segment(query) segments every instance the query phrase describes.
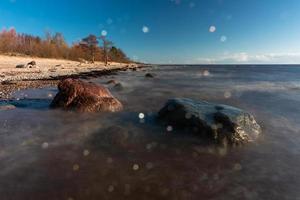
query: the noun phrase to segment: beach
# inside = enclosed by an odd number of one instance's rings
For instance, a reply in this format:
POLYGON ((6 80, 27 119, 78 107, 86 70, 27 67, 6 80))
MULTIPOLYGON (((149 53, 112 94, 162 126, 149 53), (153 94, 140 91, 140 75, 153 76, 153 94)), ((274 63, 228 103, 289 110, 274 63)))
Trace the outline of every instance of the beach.
POLYGON ((125 63, 109 62, 107 66, 102 62, 90 63, 86 61, 82 62, 60 59, 52 59, 32 57, 18 56, 12 56, 0 55, 0 98, 7 98, 12 91, 20 89, 33 88, 39 88, 45 86, 53 85, 57 84, 58 80, 68 77, 85 77, 103 75, 107 74, 114 71, 134 69, 141 67, 134 63, 125 63), (26 65, 33 61, 37 64, 31 67, 26 65), (24 68, 17 68, 18 65, 23 65, 24 68))

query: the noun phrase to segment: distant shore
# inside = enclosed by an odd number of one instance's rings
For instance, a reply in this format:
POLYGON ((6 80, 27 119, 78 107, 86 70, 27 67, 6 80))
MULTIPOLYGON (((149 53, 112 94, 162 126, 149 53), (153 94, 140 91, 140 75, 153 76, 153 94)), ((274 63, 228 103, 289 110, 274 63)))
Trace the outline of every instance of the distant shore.
POLYGON ((12 56, 0 55, 0 99, 4 99, 9 98, 11 92, 21 89, 32 88, 38 88, 47 86, 56 85, 59 80, 69 77, 80 78, 94 77, 103 75, 107 75, 114 72, 118 71, 127 70, 135 70, 144 66, 134 63, 121 63, 111 62, 106 66, 101 62, 90 63, 86 61, 75 61, 59 59, 53 59, 32 57, 12 56), (30 64, 34 63, 34 65, 30 64))

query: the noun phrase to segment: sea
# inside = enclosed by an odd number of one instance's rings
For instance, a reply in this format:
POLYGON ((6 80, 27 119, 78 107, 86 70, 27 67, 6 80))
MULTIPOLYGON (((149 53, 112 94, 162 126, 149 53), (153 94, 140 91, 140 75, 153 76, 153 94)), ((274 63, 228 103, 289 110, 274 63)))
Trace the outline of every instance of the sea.
POLYGON ((109 89, 113 95, 121 101, 124 106, 124 111, 116 113, 80 113, 49 109, 49 105, 57 92, 57 87, 21 90, 14 93, 11 101, 2 101, 1 104, 14 104, 16 109, 0 112, 0 200, 52 200, 56 199, 67 200, 118 199, 162 199, 187 200, 212 199, 216 200, 249 199, 296 200, 300 198, 300 66, 296 65, 155 65, 135 71, 126 71, 100 77, 87 78, 87 81, 103 85, 109 89), (262 128, 262 133, 256 141, 241 146, 222 148, 217 145, 205 145, 198 136, 184 134, 179 130, 161 125, 155 120, 157 113, 169 99, 181 97, 229 105, 245 110, 253 115, 262 128), (112 79, 122 84, 117 87, 106 83, 112 79), (146 73, 154 74, 154 78, 145 78, 146 73))

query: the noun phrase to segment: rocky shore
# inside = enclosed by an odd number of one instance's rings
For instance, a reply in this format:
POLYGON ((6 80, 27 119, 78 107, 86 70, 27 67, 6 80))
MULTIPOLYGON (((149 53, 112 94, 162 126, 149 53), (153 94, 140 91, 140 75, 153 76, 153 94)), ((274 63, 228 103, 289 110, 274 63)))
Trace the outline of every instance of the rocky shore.
POLYGON ((0 99, 5 99, 9 98, 11 93, 17 90, 29 88, 40 88, 48 86, 53 86, 57 85, 58 81, 67 78, 81 78, 85 79, 89 77, 96 77, 104 75, 108 75, 114 73, 118 71, 127 70, 135 70, 144 66, 133 63, 119 63, 111 62, 107 67, 101 62, 89 63, 85 61, 81 61, 79 62, 66 60, 54 59, 37 58, 27 57, 20 57, 8 56, 0 55, 0 99))

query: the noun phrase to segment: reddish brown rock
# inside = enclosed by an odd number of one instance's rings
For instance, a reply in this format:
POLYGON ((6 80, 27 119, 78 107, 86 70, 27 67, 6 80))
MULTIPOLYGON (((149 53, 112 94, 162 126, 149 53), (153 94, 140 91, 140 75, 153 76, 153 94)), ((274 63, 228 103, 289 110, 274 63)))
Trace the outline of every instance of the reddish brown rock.
POLYGON ((61 108, 67 110, 73 110, 81 112, 100 112, 98 111, 116 112, 122 110, 123 106, 106 88, 100 85, 97 85, 93 83, 88 83, 80 80, 72 79, 65 79, 59 83, 58 87, 59 91, 52 102, 50 106, 52 108, 61 108))

